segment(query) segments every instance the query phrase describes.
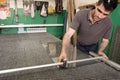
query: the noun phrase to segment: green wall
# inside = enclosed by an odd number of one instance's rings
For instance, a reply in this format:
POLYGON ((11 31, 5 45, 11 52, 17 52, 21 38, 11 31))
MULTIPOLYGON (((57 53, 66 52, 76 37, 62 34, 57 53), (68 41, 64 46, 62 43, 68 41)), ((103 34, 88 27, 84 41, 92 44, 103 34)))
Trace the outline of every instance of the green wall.
MULTIPOLYGON (((44 17, 40 16, 40 13, 39 12, 35 12, 35 17, 33 18, 30 17, 32 16, 25 16, 23 13, 23 9, 18 9, 18 13, 19 19, 18 17, 19 21, 19 24, 43 24, 44 22, 44 20, 46 20, 46 24, 63 24, 64 20, 64 18, 66 11, 65 10, 61 13, 57 14, 53 14, 46 16, 48 17, 44 17)), ((63 28, 64 30, 63 26, 52 26, 48 27, 45 28, 47 28, 47 32, 48 32, 53 35, 57 37, 59 37, 63 36, 63 28)), ((15 24, 15 18, 14 11, 15 10, 11 9, 11 16, 9 17, 5 20, 0 20, 0 24, 11 25, 15 24)), ((18 32, 18 28, 3 28, 5 29, 1 29, 1 33, 3 34, 7 34, 16 33, 18 32)), ((25 29, 26 31, 26 28, 25 29)))
POLYGON ((110 18, 112 19, 112 29, 111 36, 109 40, 109 44, 107 48, 106 47, 105 52, 108 56, 109 54, 110 48, 112 41, 114 30, 116 26, 120 26, 120 3, 119 3, 116 9, 110 14, 110 18))
MULTIPOLYGON (((11 15, 10 13, 10 17, 8 17, 8 18, 4 20, 0 20, 0 24, 8 25, 12 25, 15 24, 15 20, 14 11, 13 9, 10 9, 11 15)), ((1 29, 0 27, 0 33, 2 34, 6 33, 5 34, 13 33, 17 33, 17 30, 19 29, 15 28, 10 28, 12 29, 8 28, 3 28, 1 29)))

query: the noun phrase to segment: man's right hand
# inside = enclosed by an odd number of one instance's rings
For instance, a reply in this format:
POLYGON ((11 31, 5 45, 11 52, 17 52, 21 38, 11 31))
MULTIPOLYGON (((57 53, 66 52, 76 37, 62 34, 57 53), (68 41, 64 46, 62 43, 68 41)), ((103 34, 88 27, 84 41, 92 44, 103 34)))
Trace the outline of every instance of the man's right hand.
POLYGON ((58 62, 60 62, 65 59, 66 60, 68 60, 67 55, 66 53, 61 53, 59 57, 58 58, 58 62))
POLYGON ((66 50, 70 42, 70 40, 72 36, 75 32, 75 30, 71 28, 69 28, 67 32, 65 34, 63 38, 62 46, 61 53, 58 59, 59 63, 60 62, 65 59, 67 60, 67 57, 66 50))

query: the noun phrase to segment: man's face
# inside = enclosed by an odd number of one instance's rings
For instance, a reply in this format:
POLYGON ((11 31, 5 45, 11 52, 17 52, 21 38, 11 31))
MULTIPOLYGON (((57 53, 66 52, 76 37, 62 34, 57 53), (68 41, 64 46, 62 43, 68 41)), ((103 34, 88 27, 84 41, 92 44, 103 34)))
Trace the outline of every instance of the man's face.
POLYGON ((93 19, 96 21, 98 21, 106 17, 110 14, 110 11, 106 11, 103 5, 104 4, 99 5, 98 6, 96 2, 95 9, 95 13, 94 11, 93 19))

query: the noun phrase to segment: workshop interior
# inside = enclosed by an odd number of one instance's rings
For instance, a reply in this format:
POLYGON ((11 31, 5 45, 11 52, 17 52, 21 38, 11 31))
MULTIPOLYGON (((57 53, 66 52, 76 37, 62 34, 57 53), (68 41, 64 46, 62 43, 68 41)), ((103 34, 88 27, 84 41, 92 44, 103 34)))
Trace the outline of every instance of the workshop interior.
MULTIPOLYGON (((118 4, 117 7, 109 16, 112 21, 112 29, 111 34, 108 45, 104 52, 109 58, 110 59, 105 59, 104 57, 100 56, 93 52, 89 52, 89 54, 84 53, 80 51, 76 50, 76 37, 73 36, 69 45, 69 49, 67 50, 68 56, 68 61, 64 60, 60 62, 58 62, 58 58, 60 54, 62 46, 62 42, 64 34, 66 33, 76 13, 81 10, 94 7, 94 4, 99 0, 0 0, 0 80, 120 80, 120 51, 119 53, 120 45, 120 0, 118 0, 118 4)), ((100 45, 101 41, 99 41, 100 45)))

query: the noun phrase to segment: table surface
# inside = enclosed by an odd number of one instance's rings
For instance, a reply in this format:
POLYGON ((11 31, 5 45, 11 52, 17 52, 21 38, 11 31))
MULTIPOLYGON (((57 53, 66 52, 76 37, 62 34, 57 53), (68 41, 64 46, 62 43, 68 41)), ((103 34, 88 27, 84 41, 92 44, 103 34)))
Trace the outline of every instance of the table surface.
POLYGON ((50 43, 54 43, 59 42, 61 41, 57 38, 48 33, 29 33, 24 34, 0 34, 0 70, 14 68, 16 68, 30 66, 46 64, 51 63, 53 62, 49 55, 47 48, 49 42, 50 43))
MULTIPOLYGON (((48 36, 50 34, 44 33, 45 34, 36 33, 32 34, 15 34, 7 35, 1 34, 0 37, 0 70, 14 68, 29 66, 41 65, 44 64, 53 63, 52 59, 50 57, 46 51, 46 49, 43 45, 44 43, 44 46, 47 42, 56 41, 57 41, 57 39, 52 37, 52 38, 48 36)), ((0 75, 0 80, 119 80, 120 78, 120 72, 116 70, 104 63, 97 60, 95 61, 82 62, 76 65, 78 66, 74 68, 61 69, 63 70, 58 69, 55 65, 55 67, 53 67, 38 69, 30 70, 17 72, 8 74, 4 74, 0 75)))

